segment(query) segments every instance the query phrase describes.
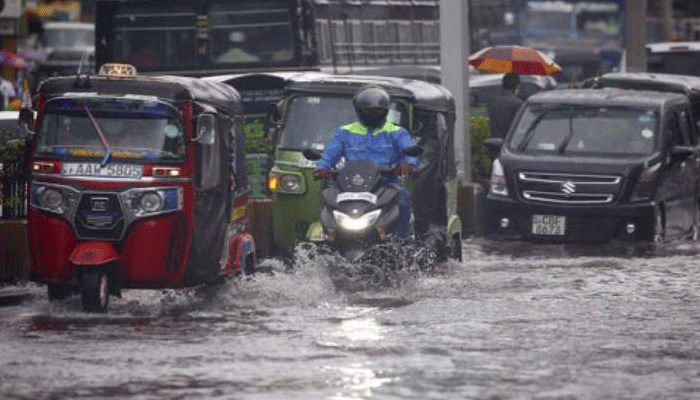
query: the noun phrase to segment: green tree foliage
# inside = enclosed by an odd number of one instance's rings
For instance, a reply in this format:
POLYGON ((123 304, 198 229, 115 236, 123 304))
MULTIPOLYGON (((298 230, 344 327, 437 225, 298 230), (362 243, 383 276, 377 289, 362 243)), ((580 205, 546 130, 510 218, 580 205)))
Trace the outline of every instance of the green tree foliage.
POLYGON ((491 136, 489 118, 482 115, 472 115, 470 118, 471 154, 471 170, 472 182, 481 183, 485 188, 490 180, 491 166, 493 159, 492 157, 483 146, 483 142, 491 136))
MULTIPOLYGON (((7 188, 17 182, 26 182, 29 175, 29 169, 26 161, 26 155, 27 145, 26 140, 17 138, 13 136, 12 132, 0 130, 0 163, 4 164, 0 173, 0 179, 3 189, 0 193, 0 204, 9 209, 20 206, 24 201, 26 194, 24 189, 26 185, 20 185, 20 191, 12 196, 7 196, 8 191, 7 188)), ((4 217, 13 216, 5 210, 4 217)))

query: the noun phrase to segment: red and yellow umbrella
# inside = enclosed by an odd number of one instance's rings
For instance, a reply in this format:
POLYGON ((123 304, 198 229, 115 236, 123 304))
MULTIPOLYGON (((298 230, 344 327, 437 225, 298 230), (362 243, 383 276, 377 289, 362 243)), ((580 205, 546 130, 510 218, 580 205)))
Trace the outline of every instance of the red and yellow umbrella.
POLYGON ((561 67, 541 52, 535 49, 529 47, 515 46, 495 46, 485 48, 471 55, 469 59, 469 63, 481 71, 505 73, 513 72, 522 75, 550 75, 555 73, 561 71, 561 67))

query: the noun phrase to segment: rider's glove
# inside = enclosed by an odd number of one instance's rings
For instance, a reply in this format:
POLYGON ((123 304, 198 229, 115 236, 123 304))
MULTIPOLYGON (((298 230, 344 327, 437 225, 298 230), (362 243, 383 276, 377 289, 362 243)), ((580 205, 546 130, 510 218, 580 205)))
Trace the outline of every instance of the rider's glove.
POLYGON ((313 172, 314 179, 319 180, 326 180, 331 178, 333 173, 329 170, 325 169, 318 169, 313 172))
POLYGON ((393 174, 401 176, 404 175, 412 175, 415 171, 415 166, 408 164, 401 164, 393 168, 393 174))

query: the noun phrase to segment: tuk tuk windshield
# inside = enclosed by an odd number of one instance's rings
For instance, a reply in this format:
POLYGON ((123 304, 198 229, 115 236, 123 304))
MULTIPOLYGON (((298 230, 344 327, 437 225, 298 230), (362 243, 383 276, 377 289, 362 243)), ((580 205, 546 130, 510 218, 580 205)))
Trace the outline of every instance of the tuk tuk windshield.
POLYGON ((545 106, 534 104, 526 106, 516 124, 515 129, 509 142, 509 149, 520 152, 538 152, 595 156, 627 156, 651 154, 655 148, 658 128, 658 112, 653 110, 616 107, 572 105, 545 106))
MULTIPOLYGON (((351 97, 311 96, 295 96, 291 101, 286 114, 286 118, 281 135, 279 148, 287 150, 303 150, 309 148, 322 151, 331 139, 336 129, 357 120, 351 97)), ((392 101, 388 115, 387 120, 401 126, 408 127, 408 115, 406 106, 403 102, 392 101)))
POLYGON ((149 97, 64 97, 47 101, 42 121, 37 133, 37 154, 67 159, 78 157, 104 157, 106 150, 97 128, 102 132, 114 158, 126 158, 148 162, 184 160, 185 153, 184 126, 178 110, 171 105, 149 97))

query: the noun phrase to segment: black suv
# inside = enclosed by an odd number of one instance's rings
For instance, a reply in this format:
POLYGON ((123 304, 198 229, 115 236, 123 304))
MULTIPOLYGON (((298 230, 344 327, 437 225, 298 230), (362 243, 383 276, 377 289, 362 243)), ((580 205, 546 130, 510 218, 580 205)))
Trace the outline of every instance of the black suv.
POLYGON ((531 96, 521 109, 505 139, 488 139, 484 145, 499 152, 493 163, 491 180, 486 205, 486 235, 515 235, 533 239, 561 241, 604 241, 613 238, 625 238, 650 241, 661 241, 668 237, 698 237, 700 214, 699 198, 700 170, 697 131, 688 97, 682 94, 618 89, 575 89, 544 92, 531 96))

